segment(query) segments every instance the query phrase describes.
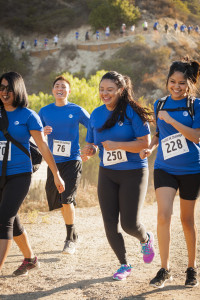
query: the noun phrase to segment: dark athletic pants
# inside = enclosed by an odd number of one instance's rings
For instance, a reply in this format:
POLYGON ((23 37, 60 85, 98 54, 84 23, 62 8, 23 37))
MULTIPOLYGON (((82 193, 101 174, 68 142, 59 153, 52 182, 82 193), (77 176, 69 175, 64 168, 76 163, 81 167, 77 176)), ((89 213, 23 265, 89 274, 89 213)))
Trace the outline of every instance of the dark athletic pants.
POLYGON ((124 231, 130 235, 136 237, 140 242, 144 242, 147 237, 145 227, 140 222, 140 213, 146 194, 148 182, 148 169, 124 170, 112 170, 101 167, 99 169, 98 192, 99 201, 104 223, 107 238, 120 263, 123 264, 127 264, 126 251, 123 237, 119 230, 119 214, 120 216, 121 226, 124 231))
POLYGON ((9 240, 13 238, 13 236, 18 236, 22 234, 24 230, 23 226, 20 223, 19 217, 17 213, 20 207, 28 192, 31 181, 31 173, 22 173, 24 174, 11 175, 6 177, 6 182, 4 186, 0 191, 0 239, 9 239, 9 240))

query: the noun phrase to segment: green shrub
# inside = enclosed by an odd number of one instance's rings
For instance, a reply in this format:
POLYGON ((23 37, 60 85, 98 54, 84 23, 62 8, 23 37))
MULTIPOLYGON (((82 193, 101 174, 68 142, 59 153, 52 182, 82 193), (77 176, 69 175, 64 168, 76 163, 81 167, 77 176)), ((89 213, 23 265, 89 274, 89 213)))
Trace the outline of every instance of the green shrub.
POLYGON ((90 25, 96 30, 97 29, 104 28, 109 25, 111 30, 115 30, 117 29, 119 30, 122 23, 126 23, 126 25, 131 25, 135 23, 136 23, 140 16, 140 14, 139 9, 135 7, 132 3, 132 1, 124 0, 123 1, 117 0, 106 0, 102 1, 98 0, 87 0, 88 7, 90 8, 91 12, 90 11, 89 21, 90 25))

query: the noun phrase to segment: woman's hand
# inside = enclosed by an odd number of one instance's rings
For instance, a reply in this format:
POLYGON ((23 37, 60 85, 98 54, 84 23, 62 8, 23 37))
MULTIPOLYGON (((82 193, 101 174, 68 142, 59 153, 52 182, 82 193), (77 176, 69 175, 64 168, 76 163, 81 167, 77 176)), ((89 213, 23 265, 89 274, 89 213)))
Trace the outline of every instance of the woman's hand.
POLYGON ((58 171, 54 176, 54 182, 59 193, 60 193, 64 192, 65 188, 65 184, 58 171))
POLYGON ((83 162, 87 161, 89 158, 95 154, 96 154, 97 148, 95 145, 89 143, 85 145, 81 150, 81 158, 83 162))
POLYGON ((45 126, 44 129, 44 134, 45 136, 51 134, 53 130, 54 129, 50 126, 45 126))
POLYGON ((107 141, 102 142, 102 144, 105 150, 110 151, 118 149, 120 149, 119 147, 119 143, 114 141, 107 140, 107 141))
POLYGON ((142 149, 139 153, 139 155, 141 159, 145 159, 145 158, 150 156, 152 154, 152 150, 150 149, 142 149))
POLYGON ((159 111, 158 116, 158 118, 165 121, 166 123, 171 124, 174 119, 169 115, 167 111, 159 111))

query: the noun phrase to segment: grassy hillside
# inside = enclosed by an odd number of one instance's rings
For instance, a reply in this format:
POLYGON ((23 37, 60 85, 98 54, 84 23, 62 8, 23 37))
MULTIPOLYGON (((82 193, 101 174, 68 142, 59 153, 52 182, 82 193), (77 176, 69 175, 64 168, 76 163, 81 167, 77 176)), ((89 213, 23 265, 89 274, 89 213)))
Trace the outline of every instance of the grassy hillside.
MULTIPOLYGON (((142 17, 144 10, 151 14, 156 18, 164 17, 171 17, 180 19, 184 22, 188 21, 193 24, 199 22, 200 16, 200 0, 190 0, 186 1, 182 0, 126 0, 122 1, 114 0, 56 0, 52 1, 48 0, 0 0, 0 12, 1 26, 8 28, 18 34, 43 33, 50 34, 58 33, 63 30, 68 30, 73 28, 77 28, 83 24, 90 22, 90 25, 94 27, 99 24, 103 27, 108 25, 109 21, 112 29, 121 25, 121 18, 124 16, 126 22, 128 23, 133 5, 139 8, 142 17), (119 17, 118 16, 119 25, 116 22, 116 11, 119 17), (128 4, 129 8, 129 12, 124 14, 128 4), (101 23, 104 19, 105 24, 101 23)), ((139 17, 139 13, 133 11, 136 15, 135 21, 139 17)))
POLYGON ((86 1, 82 0, 81 1, 75 0, 56 0, 52 1, 46 0, 7 0, 9 1, 0 0, 0 13, 1 25, 12 30, 19 35, 20 34, 29 34, 33 32, 38 33, 53 33, 57 33, 64 29, 64 30, 73 28, 78 27, 87 22, 89 13, 87 8, 86 1))

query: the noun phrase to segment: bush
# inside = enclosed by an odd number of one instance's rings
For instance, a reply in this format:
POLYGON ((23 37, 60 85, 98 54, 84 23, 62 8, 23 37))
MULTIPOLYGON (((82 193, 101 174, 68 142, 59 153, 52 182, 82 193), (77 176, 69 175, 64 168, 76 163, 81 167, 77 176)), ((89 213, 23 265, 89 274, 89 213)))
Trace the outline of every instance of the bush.
POLYGON ((103 0, 105 1, 97 0, 87 0, 88 7, 91 9, 89 20, 90 25, 96 30, 99 29, 104 28, 108 25, 112 31, 117 29, 119 30, 122 23, 126 23, 126 25, 131 25, 135 23, 139 19, 140 15, 138 8, 136 8, 131 2, 133 1, 123 0, 124 1, 116 0, 103 0))
POLYGON ((13 47, 12 41, 7 38, 4 36, 0 36, 0 72, 1 74, 5 72, 14 71, 19 73, 23 76, 27 76, 29 73, 31 69, 31 65, 28 54, 23 50, 22 52, 16 53, 16 49, 15 51, 13 47))

